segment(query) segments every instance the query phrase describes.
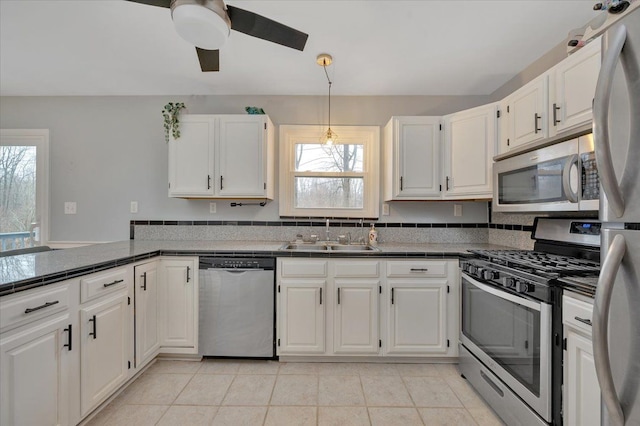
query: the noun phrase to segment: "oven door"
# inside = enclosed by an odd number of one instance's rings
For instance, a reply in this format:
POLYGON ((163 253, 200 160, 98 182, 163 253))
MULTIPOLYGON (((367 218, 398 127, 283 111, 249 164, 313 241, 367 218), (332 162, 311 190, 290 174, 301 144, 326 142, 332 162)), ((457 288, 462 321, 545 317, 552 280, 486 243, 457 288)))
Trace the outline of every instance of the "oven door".
POLYGON ((569 211, 579 211, 579 198, 581 182, 581 173, 579 172, 578 139, 574 139, 500 161, 494 163, 494 186, 493 209, 500 212, 569 211))
POLYGON ((463 273, 462 278, 462 324, 461 343, 484 364, 547 422, 551 422, 551 305, 522 297, 481 282, 463 273))

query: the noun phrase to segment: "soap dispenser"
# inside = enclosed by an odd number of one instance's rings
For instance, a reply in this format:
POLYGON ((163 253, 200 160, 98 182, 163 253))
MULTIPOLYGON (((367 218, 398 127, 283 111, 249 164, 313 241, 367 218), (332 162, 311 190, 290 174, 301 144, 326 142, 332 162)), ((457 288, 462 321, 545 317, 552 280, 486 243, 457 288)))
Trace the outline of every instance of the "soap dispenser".
POLYGON ((376 229, 374 224, 371 224, 371 228, 369 232, 369 245, 374 247, 377 246, 378 242, 378 233, 376 229))

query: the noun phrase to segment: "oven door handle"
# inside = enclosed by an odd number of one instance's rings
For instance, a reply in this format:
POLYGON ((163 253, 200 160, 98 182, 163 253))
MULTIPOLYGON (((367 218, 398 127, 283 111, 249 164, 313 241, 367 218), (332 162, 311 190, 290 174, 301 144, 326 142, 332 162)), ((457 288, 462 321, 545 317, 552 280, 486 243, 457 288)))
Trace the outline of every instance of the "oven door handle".
POLYGON ((563 191, 569 202, 574 203, 578 203, 578 193, 572 190, 571 185, 571 170, 573 166, 578 164, 578 154, 573 154, 567 158, 563 167, 562 178, 562 183, 563 191))
POLYGON ((608 344, 609 312, 611 298, 617 273, 626 251, 626 243, 623 235, 617 234, 610 245, 609 251, 602 265, 600 275, 596 289, 595 301, 593 313, 593 344, 594 362, 603 400, 611 417, 611 425, 624 425, 624 414, 616 391, 611 369, 608 344))
POLYGON ((462 277, 476 287, 482 290, 495 296, 500 298, 537 311, 541 311, 541 307, 539 302, 535 302, 525 298, 514 295, 485 284, 481 283, 473 278, 466 274, 462 274, 462 277))

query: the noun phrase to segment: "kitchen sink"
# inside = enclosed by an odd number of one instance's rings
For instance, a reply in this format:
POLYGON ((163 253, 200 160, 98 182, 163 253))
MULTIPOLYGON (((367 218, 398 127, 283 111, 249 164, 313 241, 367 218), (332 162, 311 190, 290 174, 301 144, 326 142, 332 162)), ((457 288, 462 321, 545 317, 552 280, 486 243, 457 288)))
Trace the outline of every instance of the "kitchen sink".
POLYGON ((357 244, 342 244, 323 242, 317 243, 286 243, 279 249, 282 251, 336 251, 361 252, 379 251, 379 249, 367 245, 357 244))

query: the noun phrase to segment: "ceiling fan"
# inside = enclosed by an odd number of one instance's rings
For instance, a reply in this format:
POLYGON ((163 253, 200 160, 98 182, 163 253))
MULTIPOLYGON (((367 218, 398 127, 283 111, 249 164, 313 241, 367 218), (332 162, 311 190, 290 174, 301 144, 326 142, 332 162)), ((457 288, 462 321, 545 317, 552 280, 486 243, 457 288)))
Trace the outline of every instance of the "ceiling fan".
POLYGON ((307 41, 308 35, 292 28, 252 12, 228 5, 221 0, 126 0, 132 2, 161 7, 170 8, 174 24, 179 35, 187 41, 196 46, 197 53, 202 71, 219 71, 219 49, 226 42, 231 30, 239 31, 248 35, 302 51, 307 41))

